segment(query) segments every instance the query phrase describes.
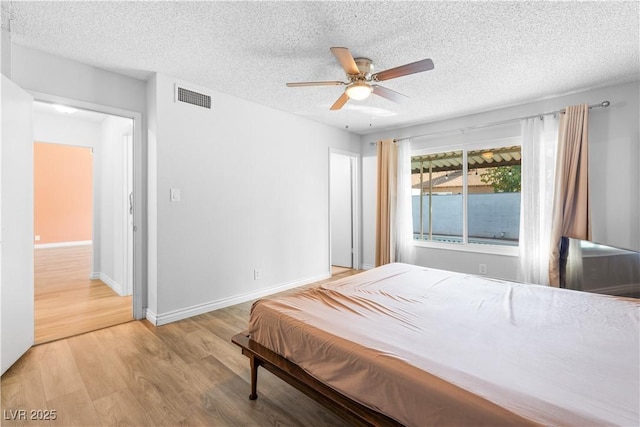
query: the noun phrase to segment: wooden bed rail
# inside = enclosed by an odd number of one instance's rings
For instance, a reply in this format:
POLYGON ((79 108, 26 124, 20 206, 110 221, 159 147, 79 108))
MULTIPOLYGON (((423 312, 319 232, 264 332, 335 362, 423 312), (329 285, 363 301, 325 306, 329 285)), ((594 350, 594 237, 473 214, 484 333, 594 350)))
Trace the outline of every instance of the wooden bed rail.
POLYGON ((365 426, 402 426, 399 422, 353 400, 314 378, 297 365, 265 347, 251 340, 245 331, 232 336, 232 342, 242 348, 242 353, 250 359, 251 375, 251 392, 248 399, 257 400, 257 373, 260 366, 294 387, 354 425, 365 426))

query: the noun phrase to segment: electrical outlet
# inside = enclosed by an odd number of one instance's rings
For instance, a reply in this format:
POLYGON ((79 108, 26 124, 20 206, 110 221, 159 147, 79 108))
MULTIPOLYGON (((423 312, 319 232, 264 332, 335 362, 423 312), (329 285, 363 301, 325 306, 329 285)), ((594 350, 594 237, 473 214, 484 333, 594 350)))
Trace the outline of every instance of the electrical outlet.
POLYGON ((254 280, 260 280, 262 277, 262 271, 259 269, 254 269, 254 280))
POLYGON ((34 241, 35 239, 35 241, 39 241, 41 240, 41 236, 39 235, 35 235, 34 241))
POLYGON ((479 264, 479 273, 482 274, 487 274, 487 265, 485 264, 479 264))

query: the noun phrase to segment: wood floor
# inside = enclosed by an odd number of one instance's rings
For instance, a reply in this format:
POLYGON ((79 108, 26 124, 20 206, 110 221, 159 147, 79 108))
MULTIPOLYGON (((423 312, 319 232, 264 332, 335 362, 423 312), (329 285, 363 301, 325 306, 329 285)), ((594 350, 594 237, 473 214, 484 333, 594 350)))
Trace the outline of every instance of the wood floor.
MULTIPOLYGON (((259 369, 258 400, 248 400, 250 375, 248 360, 230 340, 235 333, 246 329, 251 302, 247 302, 155 328, 146 321, 135 321, 73 337, 32 347, 1 379, 2 426, 26 425, 43 426, 112 426, 119 425, 142 426, 265 426, 269 425, 310 426, 347 426, 346 422, 265 370, 259 369), (55 420, 30 420, 31 415, 53 415, 45 411, 55 411, 55 420), (17 420, 20 416, 22 409, 27 420, 17 420)), ((322 283, 357 273, 347 269, 322 283)))
POLYGON ((118 324, 132 320, 132 296, 121 297, 100 280, 90 280, 92 249, 91 245, 51 248, 35 248, 34 260, 35 343, 38 344, 118 324))

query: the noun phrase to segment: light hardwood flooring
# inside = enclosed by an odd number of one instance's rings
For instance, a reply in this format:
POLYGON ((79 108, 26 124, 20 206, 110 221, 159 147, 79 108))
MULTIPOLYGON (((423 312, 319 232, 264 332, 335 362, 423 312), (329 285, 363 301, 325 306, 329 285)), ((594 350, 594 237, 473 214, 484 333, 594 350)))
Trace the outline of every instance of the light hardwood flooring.
POLYGON ((350 271, 351 269, 347 267, 344 267, 332 265, 331 268, 332 276, 340 275, 342 273, 350 271))
MULTIPOLYGON (((346 426, 347 423, 306 396, 263 369, 259 369, 258 400, 249 401, 250 381, 249 361, 230 340, 234 334, 246 329, 251 302, 247 302, 155 328, 146 321, 133 321, 116 326, 33 347, 1 377, 2 425, 69 426, 161 425, 172 426, 262 426, 273 425, 308 426, 346 426), (30 420, 31 410, 55 411, 56 419, 40 421, 30 420), (20 414, 20 409, 25 411, 27 420, 11 420, 11 414, 20 414)), ((357 273, 353 270, 346 270, 319 284, 357 273)))
POLYGON ((35 343, 38 344, 118 324, 132 320, 132 296, 121 297, 100 280, 90 280, 92 249, 91 245, 52 248, 39 248, 34 250, 34 297, 35 319, 35 343))

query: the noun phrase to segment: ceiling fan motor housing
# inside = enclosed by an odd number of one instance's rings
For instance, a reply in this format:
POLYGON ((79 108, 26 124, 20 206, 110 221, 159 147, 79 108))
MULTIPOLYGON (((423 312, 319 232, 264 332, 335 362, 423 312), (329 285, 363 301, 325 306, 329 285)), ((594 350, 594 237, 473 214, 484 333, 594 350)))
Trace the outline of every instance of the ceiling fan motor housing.
POLYGON ((360 80, 370 80, 371 73, 373 72, 374 66, 371 59, 366 58, 355 58, 354 60, 361 74, 355 75, 349 75, 351 81, 360 80))

